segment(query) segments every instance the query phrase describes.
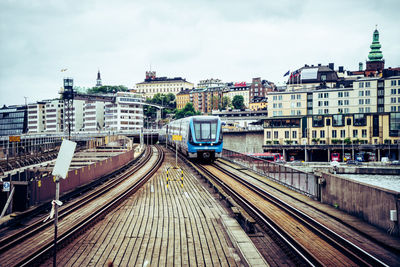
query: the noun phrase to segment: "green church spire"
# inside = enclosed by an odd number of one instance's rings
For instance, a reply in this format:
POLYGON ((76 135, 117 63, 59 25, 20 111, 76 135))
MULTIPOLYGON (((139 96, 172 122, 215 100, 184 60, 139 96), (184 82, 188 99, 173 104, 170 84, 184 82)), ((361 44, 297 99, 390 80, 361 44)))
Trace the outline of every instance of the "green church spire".
POLYGON ((377 29, 376 28, 373 34, 373 41, 371 45, 370 46, 371 50, 368 55, 369 61, 382 61, 383 56, 381 50, 380 52, 381 45, 379 42, 379 33, 377 29))

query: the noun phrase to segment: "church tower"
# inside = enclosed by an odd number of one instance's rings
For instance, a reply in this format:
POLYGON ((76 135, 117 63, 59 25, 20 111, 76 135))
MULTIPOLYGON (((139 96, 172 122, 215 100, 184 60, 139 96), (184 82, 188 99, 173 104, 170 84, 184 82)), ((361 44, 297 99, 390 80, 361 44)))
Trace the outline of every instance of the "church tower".
POLYGON ((101 75, 100 76, 100 71, 98 70, 97 78, 96 83, 96 87, 98 87, 102 86, 101 75))
POLYGON ((371 51, 369 52, 368 59, 369 59, 366 63, 366 71, 382 71, 384 68, 384 62, 383 55, 381 50, 381 45, 379 41, 379 33, 377 29, 376 28, 373 34, 373 40, 371 46, 370 44, 371 51))

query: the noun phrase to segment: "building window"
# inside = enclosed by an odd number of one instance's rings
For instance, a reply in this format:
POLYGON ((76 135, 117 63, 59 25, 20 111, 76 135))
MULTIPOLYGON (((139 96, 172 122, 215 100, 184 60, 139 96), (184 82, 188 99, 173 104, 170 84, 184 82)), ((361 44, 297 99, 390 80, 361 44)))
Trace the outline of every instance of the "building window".
POLYGON ((359 91, 359 96, 364 96, 364 91, 359 91))
POLYGON ((364 83, 363 82, 359 82, 359 88, 364 88, 364 83))
POLYGON ((267 139, 271 139, 271 132, 269 131, 265 132, 267 133, 267 139))
POLYGON ((353 138, 358 138, 358 130, 356 129, 354 130, 353 131, 353 138))
POLYGON ((324 109, 324 114, 329 114, 329 109, 324 109))
POLYGON ((389 118, 389 136, 396 137, 400 137, 400 112, 398 113, 390 113, 389 118))
POLYGON ((342 115, 333 115, 332 118, 332 125, 335 126, 344 126, 344 116, 342 115))
POLYGON ((367 131, 368 130, 364 129, 362 131, 362 138, 366 138, 367 136, 367 131))
POLYGON ((366 105, 370 104, 370 99, 365 99, 365 104, 368 104, 366 105))
POLYGON ((391 106, 391 112, 396 112, 396 106, 391 106))
POLYGON ((312 138, 316 138, 317 134, 317 132, 318 131, 314 130, 312 132, 312 138))
POLYGON ((332 138, 337 138, 337 131, 336 130, 332 130, 332 138))
POLYGON ((329 93, 324 93, 324 98, 328 98, 329 97, 329 93))
POLYGON ((366 107, 365 110, 366 114, 367 113, 371 112, 371 108, 370 107, 366 107))
POLYGON ((349 105, 349 100, 344 100, 344 105, 349 105))
POLYGON ((323 127, 324 125, 324 117, 322 116, 313 116, 313 120, 312 123, 313 127, 323 127))
POLYGON ((396 86, 396 80, 392 80, 391 82, 391 86, 396 86))
POLYGON ((367 88, 371 87, 371 86, 370 82, 365 82, 365 87, 367 88))
POLYGON ((367 121, 366 119, 366 115, 364 114, 354 114, 354 126, 366 126, 367 121))
POLYGON ((349 97, 349 92, 344 92, 344 97, 349 97))
POLYGON ((345 135, 345 130, 340 130, 340 137, 343 138, 347 135, 345 135))
POLYGON ((338 97, 343 97, 343 92, 338 92, 338 97))
POLYGON ((297 94, 297 99, 300 100, 301 99, 301 95, 299 94, 297 94))
POLYGON ((321 79, 322 81, 326 81, 327 76, 326 75, 326 74, 322 75, 321 74, 321 79))
POLYGON ((324 101, 324 106, 329 106, 329 101, 324 101))
POLYGON ((320 138, 325 138, 325 130, 320 130, 320 138))
POLYGON ((297 102, 296 105, 296 107, 301 107, 301 102, 297 102))
POLYGON ((289 131, 285 131, 285 138, 288 139, 289 137, 289 131))
POLYGON ((278 131, 274 131, 274 138, 277 139, 278 137, 278 131))
POLYGON ((391 89, 391 94, 396 94, 396 89, 391 89))
POLYGON ((295 95, 291 95, 291 100, 295 100, 296 96, 295 95))
POLYGON ((396 97, 392 97, 391 99, 391 103, 396 103, 396 97))
POLYGON ((365 96, 370 96, 370 90, 366 90, 365 92, 365 96))
POLYGON ((364 99, 359 99, 359 104, 362 105, 364 104, 364 99))

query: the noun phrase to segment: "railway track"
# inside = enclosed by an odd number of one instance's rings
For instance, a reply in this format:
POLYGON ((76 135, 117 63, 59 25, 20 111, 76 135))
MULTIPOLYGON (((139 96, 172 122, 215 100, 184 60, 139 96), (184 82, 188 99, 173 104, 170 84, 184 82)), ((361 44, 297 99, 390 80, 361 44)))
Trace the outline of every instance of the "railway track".
MULTIPOLYGON (((1 160, 0 163, 0 174, 4 174, 4 172, 10 171, 16 169, 27 166, 40 163, 43 162, 53 160, 57 158, 59 150, 58 148, 50 150, 40 153, 40 155, 34 154, 31 155, 25 154, 23 156, 17 157, 13 157, 8 160, 1 160)), ((77 146, 76 152, 82 151, 84 148, 83 146, 79 146, 78 148, 77 146)))
POLYGON ((297 264, 302 264, 315 266, 336 265, 379 266, 389 266, 366 251, 337 234, 307 215, 278 199, 261 188, 249 182, 221 167, 214 164, 211 166, 196 164, 194 165, 200 172, 209 177, 216 183, 250 214, 254 217, 257 222, 264 228, 268 228, 268 232, 273 232, 290 250, 297 259, 297 264), (266 212, 269 209, 273 214, 266 212))
MULTIPOLYGON (((140 188, 155 172, 161 164, 164 158, 164 154, 161 148, 156 146, 155 148, 148 147, 144 156, 135 164, 117 177, 109 181, 86 195, 80 200, 69 203, 61 208, 59 212, 59 229, 62 227, 60 223, 65 222, 65 228, 58 236, 57 248, 62 247, 99 220, 107 213, 140 188), (134 174, 140 177, 127 186, 127 182, 134 174), (101 203, 95 204, 101 198, 107 199, 101 203), (156 154, 156 159, 152 159, 155 152, 156 154), (123 189, 116 190, 118 186, 123 189)), ((52 231, 53 219, 43 224, 43 217, 31 225, 0 240, 0 266, 29 266, 38 264, 48 257, 53 252, 54 248, 52 231), (46 240, 35 245, 31 243, 39 236, 47 236, 46 240), (18 253, 18 251, 24 251, 25 248, 26 253, 18 253), (14 256, 11 254, 17 252, 14 256)))

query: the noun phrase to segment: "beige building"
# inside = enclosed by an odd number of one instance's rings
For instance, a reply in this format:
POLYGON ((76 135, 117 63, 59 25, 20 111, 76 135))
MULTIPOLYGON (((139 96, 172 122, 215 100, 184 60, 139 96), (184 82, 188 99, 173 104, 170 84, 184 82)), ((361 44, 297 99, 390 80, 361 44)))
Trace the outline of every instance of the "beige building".
POLYGON ((156 93, 165 94, 172 93, 175 95, 183 90, 190 89, 194 87, 193 83, 188 82, 184 79, 180 77, 171 78, 163 77, 156 77, 156 71, 147 71, 146 74, 146 79, 142 82, 136 84, 136 92, 142 94, 146 97, 152 98, 156 93))
POLYGON ((224 96, 228 96, 230 100, 231 102, 236 95, 242 96, 244 100, 244 104, 247 109, 249 106, 249 92, 251 84, 247 84, 245 82, 241 83, 238 83, 228 89, 230 90, 224 93, 224 96))

